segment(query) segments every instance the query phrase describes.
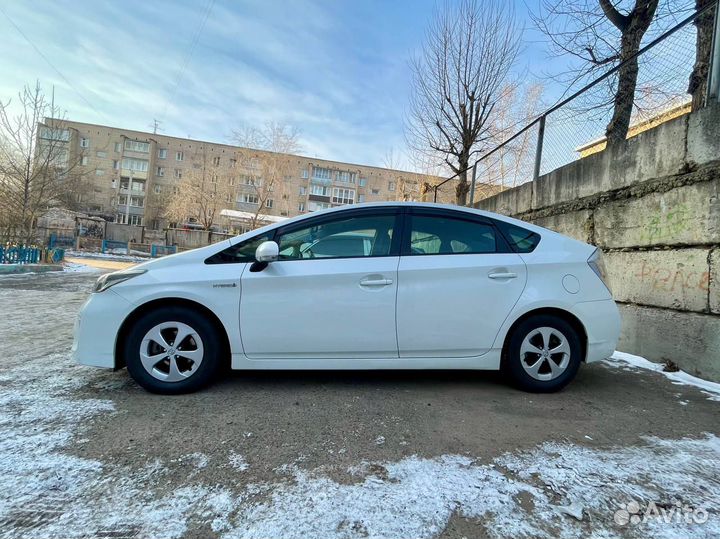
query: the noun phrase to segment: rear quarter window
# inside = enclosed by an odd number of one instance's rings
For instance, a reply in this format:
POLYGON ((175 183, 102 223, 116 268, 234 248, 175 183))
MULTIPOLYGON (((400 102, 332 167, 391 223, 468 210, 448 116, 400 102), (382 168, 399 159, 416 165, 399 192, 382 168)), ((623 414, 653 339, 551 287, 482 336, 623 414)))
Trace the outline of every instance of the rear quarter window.
POLYGON ((505 222, 496 220, 495 223, 513 250, 518 253, 531 253, 537 246, 541 239, 540 235, 522 227, 505 222))

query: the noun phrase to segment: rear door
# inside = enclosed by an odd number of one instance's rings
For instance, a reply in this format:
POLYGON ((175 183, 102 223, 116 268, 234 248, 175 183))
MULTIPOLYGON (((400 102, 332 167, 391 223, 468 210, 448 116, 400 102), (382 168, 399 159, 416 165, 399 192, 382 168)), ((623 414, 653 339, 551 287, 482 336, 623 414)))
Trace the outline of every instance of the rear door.
POLYGON ((406 217, 398 275, 397 324, 399 357, 467 357, 481 355, 490 349, 501 326, 523 291, 527 276, 526 267, 520 256, 512 251, 491 221, 468 213, 420 208, 412 208, 406 217))

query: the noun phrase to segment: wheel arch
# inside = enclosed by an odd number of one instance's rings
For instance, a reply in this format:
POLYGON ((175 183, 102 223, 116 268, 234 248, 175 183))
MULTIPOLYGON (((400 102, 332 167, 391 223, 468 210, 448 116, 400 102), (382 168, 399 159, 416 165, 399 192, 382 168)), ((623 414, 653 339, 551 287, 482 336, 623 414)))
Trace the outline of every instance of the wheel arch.
POLYGON ((581 357, 584 362, 587 356, 588 340, 587 330, 581 320, 571 312, 561 308, 553 307, 542 307, 533 309, 522 314, 514 321, 505 334, 502 347, 502 357, 501 361, 505 360, 506 355, 510 339, 517 326, 530 317, 541 315, 551 315, 562 319, 569 323, 576 331, 580 338, 582 350, 581 357))
POLYGON ((134 323, 147 313, 159 308, 168 307, 185 307, 202 313, 214 326, 221 338, 221 344, 223 353, 229 367, 230 363, 231 351, 229 338, 227 331, 222 323, 215 313, 205 306, 195 301, 189 299, 174 297, 161 298, 154 299, 139 306, 126 316, 118 330, 114 350, 114 366, 115 370, 125 367, 124 358, 124 347, 130 329, 134 323))

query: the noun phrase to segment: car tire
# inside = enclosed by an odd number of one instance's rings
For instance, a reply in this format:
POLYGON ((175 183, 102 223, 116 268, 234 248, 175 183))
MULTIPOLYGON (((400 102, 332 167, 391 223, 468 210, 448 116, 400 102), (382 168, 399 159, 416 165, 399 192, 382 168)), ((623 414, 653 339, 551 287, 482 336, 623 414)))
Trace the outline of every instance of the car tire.
POLYGON ((205 317, 193 310, 183 307, 162 307, 145 314, 134 323, 129 332, 123 347, 125 363, 130 374, 137 383, 150 392, 169 395, 187 393, 196 391, 210 384, 217 374, 221 363, 222 341, 215 326, 205 317))
POLYGON ((559 391, 575 378, 580 365, 582 352, 581 339, 574 327, 564 319, 551 315, 537 315, 525 319, 513 329, 503 355, 502 370, 514 385, 525 391, 543 393, 559 391))

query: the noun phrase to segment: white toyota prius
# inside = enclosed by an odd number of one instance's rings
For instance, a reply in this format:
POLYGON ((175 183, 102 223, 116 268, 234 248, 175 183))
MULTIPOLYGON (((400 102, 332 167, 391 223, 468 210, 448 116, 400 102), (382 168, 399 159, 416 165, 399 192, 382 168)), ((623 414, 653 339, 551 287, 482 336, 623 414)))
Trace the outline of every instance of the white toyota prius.
POLYGON ((72 354, 81 364, 118 369, 126 366, 134 380, 148 390, 166 395, 194 391, 210 383, 225 365, 235 369, 501 369, 519 388, 541 392, 557 391, 573 379, 582 363, 602 360, 613 353, 620 331, 619 311, 605 282, 601 252, 594 247, 543 228, 493 213, 453 206, 416 203, 381 203, 347 206, 292 218, 210 246, 143 263, 130 269, 101 276, 78 318, 72 354))

